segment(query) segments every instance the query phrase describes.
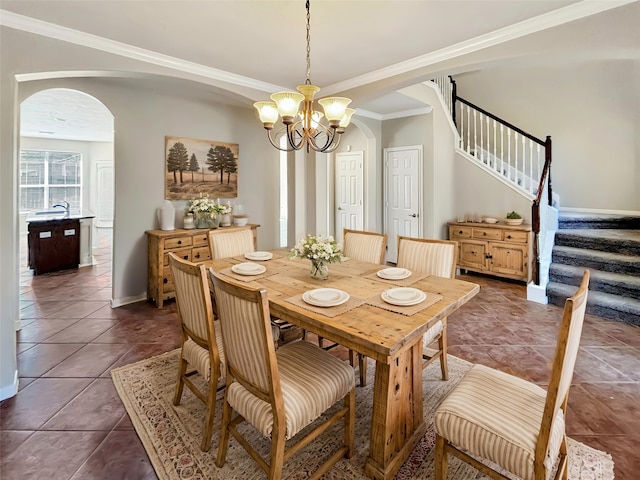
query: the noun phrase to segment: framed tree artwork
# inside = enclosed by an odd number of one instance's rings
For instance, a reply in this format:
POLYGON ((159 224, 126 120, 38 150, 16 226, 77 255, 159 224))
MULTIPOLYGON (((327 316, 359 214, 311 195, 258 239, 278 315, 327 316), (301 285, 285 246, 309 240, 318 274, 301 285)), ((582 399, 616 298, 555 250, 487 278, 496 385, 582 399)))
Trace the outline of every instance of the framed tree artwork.
POLYGON ((165 199, 172 200, 191 199, 206 196, 213 198, 236 198, 238 185, 238 165, 239 145, 230 143, 170 136, 165 136, 165 199))

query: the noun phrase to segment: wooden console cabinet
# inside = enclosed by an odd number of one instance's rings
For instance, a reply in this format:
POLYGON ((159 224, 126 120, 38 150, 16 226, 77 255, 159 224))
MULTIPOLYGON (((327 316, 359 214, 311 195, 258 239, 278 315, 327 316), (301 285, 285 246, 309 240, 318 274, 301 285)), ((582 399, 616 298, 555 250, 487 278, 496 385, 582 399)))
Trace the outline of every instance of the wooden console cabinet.
MULTIPOLYGON (((172 252, 184 259, 196 263, 203 262, 210 259, 210 253, 208 241, 208 234, 211 229, 176 229, 171 231, 157 230, 150 230, 145 232, 148 238, 148 279, 147 298, 154 301, 158 307, 162 307, 165 300, 175 298, 175 290, 168 262, 168 253, 172 252)), ((230 231, 234 230, 251 229, 254 237, 254 248, 257 248, 257 224, 249 224, 245 226, 222 227, 217 230, 230 231)))
POLYGON ((532 277, 532 257, 533 233, 530 225, 510 226, 502 224, 470 223, 453 222, 448 224, 449 230, 449 238, 458 242, 459 246, 458 267, 464 270, 469 270, 526 282, 530 282, 532 277))

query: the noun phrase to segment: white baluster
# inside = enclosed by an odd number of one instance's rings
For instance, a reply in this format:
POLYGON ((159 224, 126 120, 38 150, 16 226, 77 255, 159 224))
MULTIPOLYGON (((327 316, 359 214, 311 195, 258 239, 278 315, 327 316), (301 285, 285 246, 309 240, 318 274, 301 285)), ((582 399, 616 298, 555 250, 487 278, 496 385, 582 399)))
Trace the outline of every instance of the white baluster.
MULTIPOLYGON (((501 162, 501 169, 504 170, 504 125, 500 123, 501 143, 501 154, 500 156, 502 161, 501 162)), ((500 172, 503 176, 509 172, 500 172)))
POLYGON ((518 167, 518 131, 514 132, 514 140, 515 160, 514 158, 515 164, 515 173, 516 177, 515 182, 516 185, 519 185, 518 176, 519 172, 518 167))
POLYGON ((483 119, 484 117, 482 113, 479 113, 480 133, 480 159, 484 164, 484 123, 483 119))
POLYGON ((541 175, 542 177, 541 164, 541 146, 540 144, 536 144, 537 154, 537 174, 538 184, 539 186, 541 175))
MULTIPOLYGON (((528 190, 532 191, 532 184, 533 180, 532 175, 533 174, 532 169, 532 164, 531 157, 529 157, 529 184, 528 188, 525 182, 522 187, 526 189, 524 190, 528 190)), ((522 136, 522 144, 523 160, 525 163, 523 163, 523 173, 526 173, 526 141, 526 137, 522 136)))
POLYGON ((470 110, 468 106, 467 106, 466 110, 467 114, 467 140, 466 149, 467 153, 470 153, 470 110))
POLYGON ((478 113, 474 108, 473 112, 474 122, 474 155, 477 159, 478 158, 477 139, 477 113, 478 113))
POLYGON ((460 143, 459 147, 464 150, 465 150, 464 141, 465 130, 464 115, 464 104, 460 103, 460 122, 459 120, 460 126, 460 140, 459 138, 460 143))
POLYGON ((508 154, 509 174, 509 179, 513 182, 512 174, 513 170, 511 164, 511 129, 507 127, 507 136, 508 140, 507 145, 508 143, 508 154))
POLYGON ((529 139, 528 141, 529 143, 529 151, 530 173, 530 189, 532 194, 533 194, 537 184, 537 182, 534 182, 533 169, 533 141, 529 139))
POLYGON ((496 122, 494 118, 493 123, 493 135, 494 133, 493 140, 493 147, 494 167, 497 172, 498 170, 498 160, 496 150, 497 146, 497 142, 496 137, 497 133, 496 122))

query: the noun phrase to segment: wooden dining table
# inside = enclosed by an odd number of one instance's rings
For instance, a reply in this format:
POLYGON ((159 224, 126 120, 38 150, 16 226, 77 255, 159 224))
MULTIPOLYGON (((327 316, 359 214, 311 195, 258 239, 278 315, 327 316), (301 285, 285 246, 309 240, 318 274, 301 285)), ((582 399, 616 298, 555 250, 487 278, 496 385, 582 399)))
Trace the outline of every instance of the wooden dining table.
POLYGON ((371 358, 376 362, 373 405, 368 456, 364 472, 373 479, 391 479, 409 455, 428 427, 423 415, 422 388, 422 338, 427 329, 456 310, 479 292, 479 285, 470 282, 414 273, 409 278, 399 281, 384 280, 375 274, 384 266, 348 259, 340 264, 330 264, 328 280, 317 280, 310 277, 309 260, 288 259, 288 250, 278 249, 271 251, 273 258, 267 261, 255 262, 267 268, 264 273, 251 276, 234 274, 230 269, 233 265, 247 261, 243 256, 208 261, 205 265, 248 285, 266 289, 271 314, 371 358), (390 307, 380 300, 381 294, 388 289, 401 286, 409 286, 427 293, 425 304, 411 307, 390 307), (349 293, 349 302, 337 307, 326 308, 308 306, 300 297, 304 293, 316 288, 334 288, 349 293))

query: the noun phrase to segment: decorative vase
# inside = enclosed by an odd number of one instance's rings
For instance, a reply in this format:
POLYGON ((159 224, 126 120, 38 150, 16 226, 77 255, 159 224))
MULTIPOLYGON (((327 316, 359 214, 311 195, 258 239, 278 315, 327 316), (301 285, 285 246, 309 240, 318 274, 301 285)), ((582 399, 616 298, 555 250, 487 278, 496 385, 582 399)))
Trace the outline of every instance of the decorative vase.
POLYGON ((194 219, 193 214, 189 213, 184 216, 183 221, 183 228, 186 229, 191 229, 195 228, 194 219))
POLYGON ((322 280, 326 280, 328 277, 328 264, 323 262, 318 262, 310 261, 310 276, 315 279, 322 280))
POLYGON ((161 230, 171 231, 175 229, 175 209, 171 201, 165 200, 162 207, 158 211, 158 218, 161 230))
POLYGON ((231 225, 231 215, 228 213, 223 213, 225 214, 221 214, 221 219, 219 225, 219 226, 224 227, 232 226, 231 225))
POLYGON ((194 216, 194 220, 195 228, 200 229, 213 229, 218 228, 219 224, 219 216, 214 212, 212 213, 196 213, 194 216))

